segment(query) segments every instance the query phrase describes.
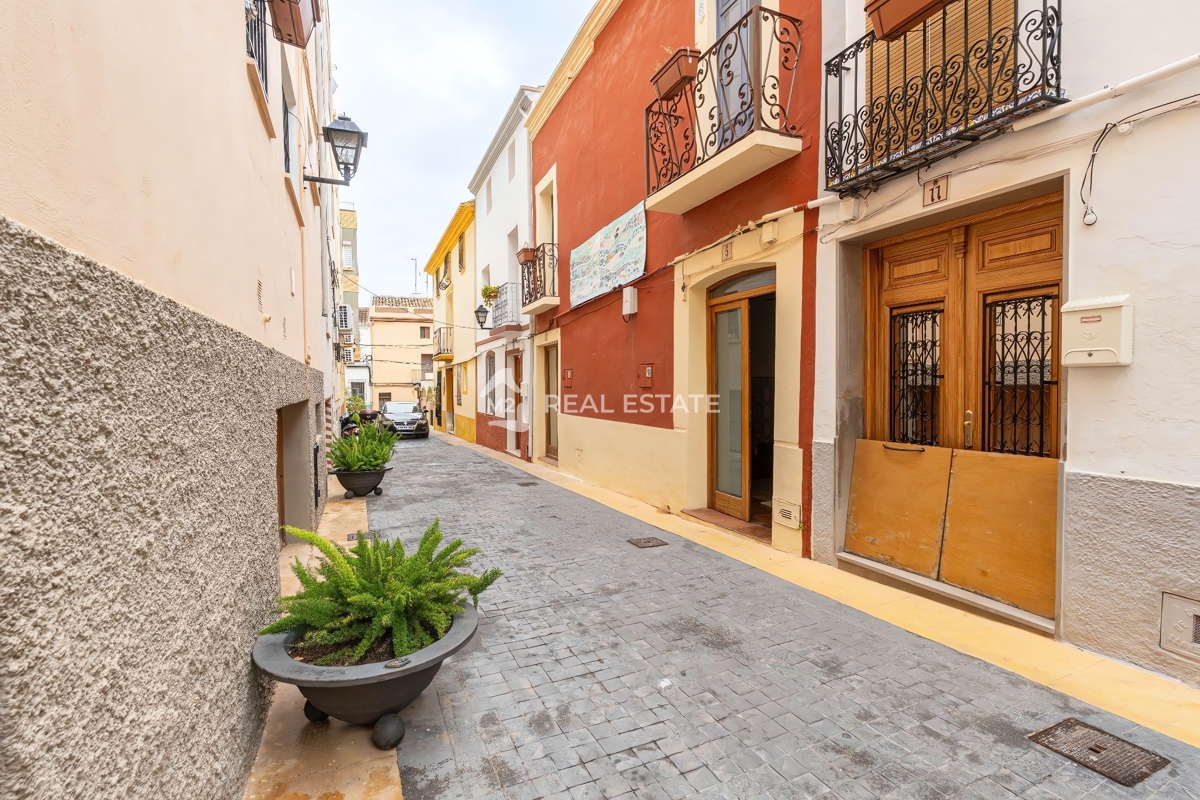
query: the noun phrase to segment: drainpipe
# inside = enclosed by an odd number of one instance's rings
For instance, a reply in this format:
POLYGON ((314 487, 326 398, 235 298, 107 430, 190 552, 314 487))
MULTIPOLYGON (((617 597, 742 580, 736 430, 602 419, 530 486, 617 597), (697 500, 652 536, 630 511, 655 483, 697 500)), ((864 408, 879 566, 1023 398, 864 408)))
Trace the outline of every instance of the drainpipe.
POLYGON ((1021 131, 1116 97, 1200 66, 1200 52, 1164 67, 1103 89, 1094 93, 1015 122, 1012 126, 1012 131, 1021 131))

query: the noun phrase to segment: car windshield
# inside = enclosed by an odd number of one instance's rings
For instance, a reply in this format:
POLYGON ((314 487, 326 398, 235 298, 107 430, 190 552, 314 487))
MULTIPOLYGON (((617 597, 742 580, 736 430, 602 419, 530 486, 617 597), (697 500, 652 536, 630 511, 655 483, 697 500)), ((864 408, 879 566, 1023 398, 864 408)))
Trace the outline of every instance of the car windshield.
POLYGON ((416 403, 408 402, 390 402, 385 405, 384 414, 413 414, 420 413, 416 403))

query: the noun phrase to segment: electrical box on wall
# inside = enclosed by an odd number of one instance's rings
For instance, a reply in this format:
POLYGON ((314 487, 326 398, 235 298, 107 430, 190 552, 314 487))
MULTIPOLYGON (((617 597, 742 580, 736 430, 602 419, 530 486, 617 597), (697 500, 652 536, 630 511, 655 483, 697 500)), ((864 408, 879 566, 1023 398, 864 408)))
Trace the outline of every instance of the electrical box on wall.
POLYGON ((641 364, 638 368, 638 388, 653 388, 653 374, 654 364, 641 364))
POLYGON ((638 291, 636 287, 625 287, 623 290, 622 305, 622 315, 627 316, 636 314, 638 310, 638 291))
POLYGON ((798 530, 801 526, 801 510, 798 504, 778 498, 773 498, 772 505, 772 518, 773 522, 782 526, 798 530))
POLYGON ((1160 646, 1165 649, 1200 661, 1200 600, 1164 592, 1161 619, 1160 646))
POLYGON ((1068 367, 1103 366, 1122 366, 1131 364, 1133 359, 1133 307, 1128 301, 1128 294, 1087 300, 1071 301, 1062 306, 1062 365, 1068 367))
POLYGON ((562 388, 573 388, 573 369, 562 369, 561 384, 562 388))

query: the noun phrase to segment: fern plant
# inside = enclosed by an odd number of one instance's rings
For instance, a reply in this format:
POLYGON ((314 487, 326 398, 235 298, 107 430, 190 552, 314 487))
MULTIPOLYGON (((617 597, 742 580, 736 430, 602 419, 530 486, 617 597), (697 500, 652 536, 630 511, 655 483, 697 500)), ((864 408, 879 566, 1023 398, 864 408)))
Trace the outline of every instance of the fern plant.
POLYGON ((361 423, 358 433, 335 440, 330 447, 330 458, 336 470, 350 472, 365 472, 382 470, 390 459, 393 447, 400 438, 379 423, 361 423))
POLYGON ((311 662, 317 665, 358 661, 382 638, 390 634, 395 658, 406 656, 437 641, 450 629, 453 615, 461 611, 467 595, 477 606, 479 595, 502 575, 500 569, 488 569, 476 576, 466 572, 479 549, 465 548, 460 538, 437 550, 444 538, 437 519, 423 534, 417 549, 407 557, 401 542, 362 537, 349 553, 316 533, 288 527, 287 532, 317 548, 322 558, 314 576, 298 559, 291 566, 302 586, 300 593, 280 599, 282 618, 259 632, 263 634, 305 631, 297 647, 341 645, 338 649, 311 662))

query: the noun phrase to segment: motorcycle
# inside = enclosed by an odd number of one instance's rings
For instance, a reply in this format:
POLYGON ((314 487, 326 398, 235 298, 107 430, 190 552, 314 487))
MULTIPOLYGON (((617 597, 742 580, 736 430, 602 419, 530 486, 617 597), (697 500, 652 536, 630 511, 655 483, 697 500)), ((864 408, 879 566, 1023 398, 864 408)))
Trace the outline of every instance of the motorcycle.
POLYGON ((365 409, 356 413, 348 413, 342 416, 339 421, 341 436, 343 437, 356 435, 359 431, 362 424, 371 423, 380 423, 387 429, 394 433, 398 432, 394 423, 390 419, 382 416, 378 410, 365 409))

